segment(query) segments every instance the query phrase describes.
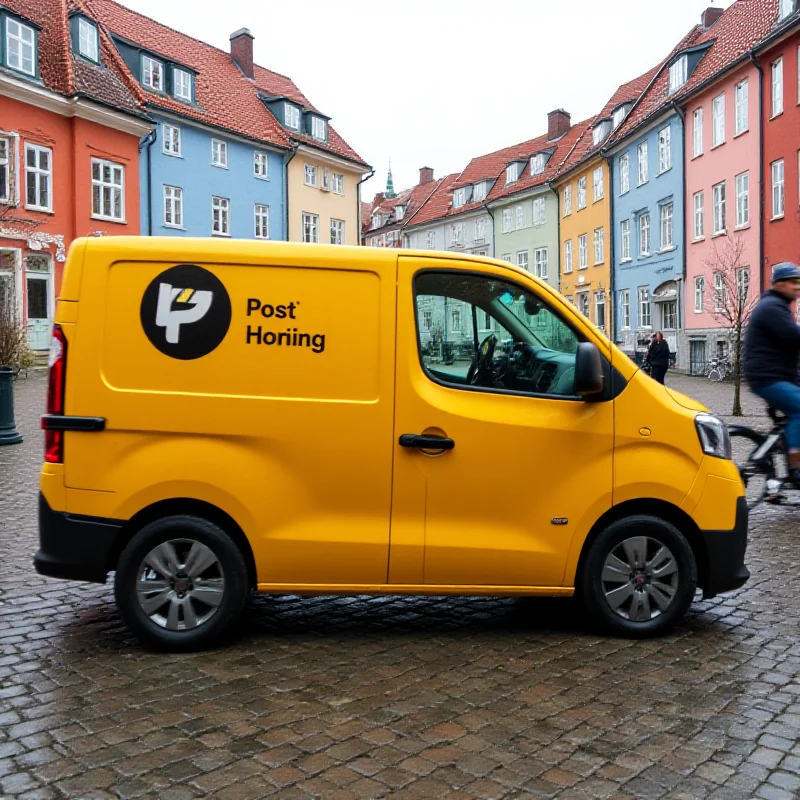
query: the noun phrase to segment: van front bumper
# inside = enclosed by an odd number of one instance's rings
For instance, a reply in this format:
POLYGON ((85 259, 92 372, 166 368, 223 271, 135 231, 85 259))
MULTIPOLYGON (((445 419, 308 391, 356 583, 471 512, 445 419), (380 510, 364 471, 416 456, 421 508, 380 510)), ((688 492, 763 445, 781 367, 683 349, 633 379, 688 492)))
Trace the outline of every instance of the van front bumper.
POLYGON ((110 556, 117 543, 122 530, 122 522, 91 517, 82 517, 52 510, 44 496, 39 494, 39 524, 40 548, 34 557, 34 566, 39 574, 51 577, 100 583, 105 583, 109 568, 110 556))
POLYGON ((705 574, 700 581, 705 598, 711 598, 722 592, 732 591, 741 587, 751 576, 744 562, 747 544, 748 522, 749 515, 745 497, 737 497, 735 525, 733 530, 700 530, 706 548, 707 560, 705 574))

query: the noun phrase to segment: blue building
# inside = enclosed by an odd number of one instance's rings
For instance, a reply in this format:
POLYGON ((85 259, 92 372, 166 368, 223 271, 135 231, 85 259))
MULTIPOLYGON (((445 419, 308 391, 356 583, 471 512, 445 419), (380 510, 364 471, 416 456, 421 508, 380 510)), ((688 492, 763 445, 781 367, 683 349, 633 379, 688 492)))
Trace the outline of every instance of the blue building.
POLYGON ((683 325, 682 292, 684 273, 684 200, 683 189, 684 161, 683 157, 684 125, 678 113, 670 109, 645 125, 633 128, 630 133, 611 145, 608 154, 612 173, 614 244, 613 277, 615 304, 614 340, 632 357, 643 354, 653 333, 661 330, 673 353, 677 353, 683 325))

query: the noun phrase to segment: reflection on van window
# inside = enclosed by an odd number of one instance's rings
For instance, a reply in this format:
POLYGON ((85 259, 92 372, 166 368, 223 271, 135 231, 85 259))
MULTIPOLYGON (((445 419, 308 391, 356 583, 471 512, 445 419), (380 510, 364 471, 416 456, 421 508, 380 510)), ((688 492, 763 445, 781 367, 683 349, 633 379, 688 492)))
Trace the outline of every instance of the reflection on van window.
POLYGON ((452 274, 425 273, 415 280, 418 331, 424 368, 436 379, 445 383, 543 395, 574 396, 575 355, 580 338, 540 298, 512 284, 487 277, 452 274))

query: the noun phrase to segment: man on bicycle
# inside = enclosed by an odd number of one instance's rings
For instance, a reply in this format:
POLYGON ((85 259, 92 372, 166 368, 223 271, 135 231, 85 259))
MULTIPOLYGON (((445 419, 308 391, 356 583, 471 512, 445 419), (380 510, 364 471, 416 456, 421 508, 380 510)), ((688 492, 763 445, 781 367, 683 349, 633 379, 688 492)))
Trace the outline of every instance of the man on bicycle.
POLYGON ((785 432, 790 473, 795 484, 800 486, 800 379, 798 375, 798 361, 800 357, 800 328, 791 314, 791 304, 800 297, 800 267, 788 262, 773 266, 772 285, 755 307, 746 330, 744 346, 744 375, 753 392, 789 417, 785 432))

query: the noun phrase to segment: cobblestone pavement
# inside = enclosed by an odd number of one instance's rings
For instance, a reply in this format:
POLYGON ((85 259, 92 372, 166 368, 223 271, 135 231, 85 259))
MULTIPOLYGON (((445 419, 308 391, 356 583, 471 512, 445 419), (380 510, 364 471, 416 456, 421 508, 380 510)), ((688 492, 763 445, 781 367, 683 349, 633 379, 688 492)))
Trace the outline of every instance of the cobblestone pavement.
MULTIPOLYGON (((792 509, 769 509, 755 514, 748 560, 754 578, 738 593, 698 603, 672 636, 638 643, 601 637, 591 632, 571 602, 469 599, 262 599, 247 610, 239 636, 225 648, 203 654, 160 655, 144 651, 124 629, 114 608, 110 587, 40 579, 30 564, 36 544, 35 504, 41 445, 37 427, 45 383, 38 375, 17 386, 18 417, 25 444, 0 449, 0 796, 30 798, 294 798, 570 798, 796 798, 800 793, 799 515, 792 509)), ((731 387, 671 375, 667 381, 723 412, 729 409, 731 387)), ((759 403, 747 397, 748 413, 760 412, 759 403)))

